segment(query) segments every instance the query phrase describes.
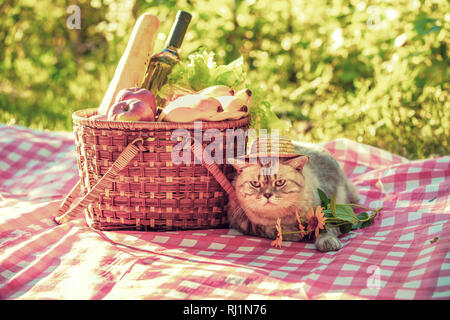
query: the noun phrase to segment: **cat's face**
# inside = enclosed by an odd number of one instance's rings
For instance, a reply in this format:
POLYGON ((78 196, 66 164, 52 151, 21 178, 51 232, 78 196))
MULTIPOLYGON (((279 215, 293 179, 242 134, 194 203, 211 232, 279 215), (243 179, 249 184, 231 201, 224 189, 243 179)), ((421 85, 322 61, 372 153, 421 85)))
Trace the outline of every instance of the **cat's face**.
POLYGON ((300 199, 305 183, 304 176, 300 173, 309 158, 304 156, 284 161, 280 161, 278 168, 269 174, 265 174, 263 167, 259 164, 244 164, 239 166, 235 166, 238 170, 238 175, 235 181, 235 185, 239 201, 244 210, 251 211, 259 216, 271 219, 278 217, 282 217, 284 213, 289 214, 296 206, 296 202, 300 199))

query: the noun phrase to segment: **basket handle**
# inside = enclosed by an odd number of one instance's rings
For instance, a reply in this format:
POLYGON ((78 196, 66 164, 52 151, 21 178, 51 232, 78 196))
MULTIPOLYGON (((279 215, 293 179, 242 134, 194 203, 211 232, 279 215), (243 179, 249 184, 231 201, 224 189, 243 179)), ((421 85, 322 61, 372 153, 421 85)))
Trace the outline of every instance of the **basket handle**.
POLYGON ((236 192, 234 188, 231 184, 227 178, 218 167, 217 165, 211 158, 208 154, 204 152, 204 148, 201 147, 201 143, 197 143, 197 140, 194 140, 193 151, 194 157, 198 160, 201 160, 203 166, 207 169, 228 195, 230 199, 237 203, 238 203, 236 192), (199 159, 199 155, 202 155, 200 159, 199 159))
POLYGON ((101 192, 106 189, 108 185, 120 171, 122 171, 143 147, 144 138, 140 137, 132 141, 122 152, 106 173, 93 187, 88 193, 84 196, 70 209, 71 205, 75 197, 80 191, 81 181, 78 182, 64 199, 55 218, 56 223, 61 224, 69 221, 78 215, 91 203, 96 199, 97 199, 101 192))
MULTIPOLYGON (((79 193, 81 188, 81 181, 78 182, 64 199, 55 218, 56 223, 61 224, 70 221, 81 213, 91 203, 98 198, 101 192, 105 190, 117 174, 124 169, 140 150, 145 151, 143 146, 144 138, 140 137, 132 141, 122 152, 103 177, 95 184, 93 188, 72 207, 71 206, 75 198, 79 193)), ((202 164, 211 174, 221 186, 232 201, 237 202, 236 192, 231 184, 211 158, 203 152, 204 150, 199 143, 194 143, 194 155, 198 160, 198 154, 203 155, 201 158, 202 164)))

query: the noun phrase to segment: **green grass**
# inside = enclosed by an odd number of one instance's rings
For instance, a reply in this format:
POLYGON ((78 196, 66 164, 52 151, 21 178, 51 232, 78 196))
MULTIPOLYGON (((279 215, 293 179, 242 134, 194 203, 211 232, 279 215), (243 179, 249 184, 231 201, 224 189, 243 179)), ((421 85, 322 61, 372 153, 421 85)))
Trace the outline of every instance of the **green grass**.
POLYGON ((6 0, 0 6, 0 106, 0 122, 47 130, 72 130, 71 115, 74 110, 98 106, 111 78, 137 16, 144 12, 152 12, 161 19, 161 27, 155 48, 162 48, 177 10, 182 9, 192 12, 193 18, 182 48, 182 58, 201 46, 216 53, 218 63, 228 63, 243 54, 248 70, 248 84, 260 97, 270 102, 270 107, 284 122, 263 123, 263 127, 284 128, 284 134, 294 139, 317 142, 343 137, 376 146, 412 159, 449 154, 450 124, 448 34, 450 20, 448 0, 372 2, 342 0, 328 1, 275 0, 249 1, 226 0, 221 2, 195 1, 152 1, 148 0, 107 2, 97 1, 76 1, 81 10, 81 30, 71 30, 66 27, 67 2, 62 0, 33 2, 6 0))

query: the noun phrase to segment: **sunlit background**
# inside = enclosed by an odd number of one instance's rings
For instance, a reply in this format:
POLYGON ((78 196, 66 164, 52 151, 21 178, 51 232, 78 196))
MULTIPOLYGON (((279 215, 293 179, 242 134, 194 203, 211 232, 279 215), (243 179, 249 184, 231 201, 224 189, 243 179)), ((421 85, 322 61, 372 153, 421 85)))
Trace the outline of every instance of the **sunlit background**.
POLYGON ((333 1, 271 0, 174 1, 88 0, 71 1, 53 0, 1 0, 0 8, 0 122, 50 130, 72 130, 71 113, 78 109, 97 107, 111 79, 137 17, 144 12, 156 13, 162 23, 155 48, 162 48, 177 11, 181 9, 191 12, 193 17, 182 47, 182 58, 201 47, 215 52, 218 63, 227 63, 242 55, 248 70, 248 83, 269 101, 273 109, 283 121, 284 134, 297 140, 326 141, 342 137, 373 145, 412 159, 449 154, 450 124, 448 34, 450 19, 450 6, 447 0, 411 0, 387 1, 337 0, 333 1), (66 26, 70 4, 80 6, 81 28, 72 30, 66 26))

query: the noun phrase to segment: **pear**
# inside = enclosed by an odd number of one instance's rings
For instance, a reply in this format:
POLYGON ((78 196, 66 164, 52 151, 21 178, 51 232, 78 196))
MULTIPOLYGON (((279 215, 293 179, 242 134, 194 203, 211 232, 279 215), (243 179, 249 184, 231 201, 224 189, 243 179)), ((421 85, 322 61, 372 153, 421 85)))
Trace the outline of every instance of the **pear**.
POLYGON ((176 122, 192 122, 198 120, 203 120, 214 121, 214 118, 217 113, 221 113, 223 109, 220 102, 216 98, 195 94, 182 96, 170 102, 163 110, 159 118, 159 121, 176 122))
POLYGON ((216 97, 227 96, 231 96, 234 94, 234 90, 227 86, 223 85, 217 85, 209 87, 197 92, 197 94, 207 96, 216 97))
POLYGON ((252 93, 250 89, 243 89, 237 92, 236 92, 234 96, 239 98, 245 101, 245 106, 246 104, 247 108, 250 108, 250 106, 252 99, 252 93))
POLYGON ((242 118, 248 114, 248 108, 245 104, 244 100, 236 96, 224 96, 216 98, 220 102, 223 108, 223 112, 216 114, 215 120, 220 121, 229 119, 230 120, 236 120, 242 118))
POLYGON ((223 97, 218 97, 217 100, 219 100, 225 112, 248 112, 248 108, 245 101, 237 96, 221 96, 223 97))

